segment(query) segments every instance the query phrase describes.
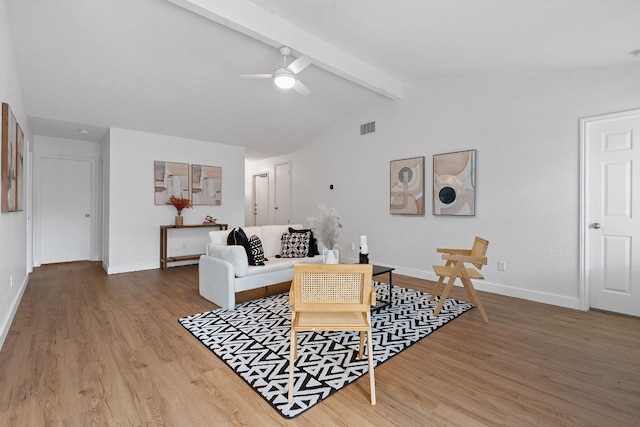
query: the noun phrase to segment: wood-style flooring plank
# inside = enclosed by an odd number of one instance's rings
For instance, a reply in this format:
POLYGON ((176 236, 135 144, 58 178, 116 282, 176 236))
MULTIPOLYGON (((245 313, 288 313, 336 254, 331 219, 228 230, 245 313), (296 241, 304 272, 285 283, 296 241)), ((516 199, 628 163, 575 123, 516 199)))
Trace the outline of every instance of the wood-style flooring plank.
MULTIPOLYGON (((584 312, 479 292, 491 323, 483 324, 477 309, 469 311, 376 369, 377 405, 370 405, 368 380, 366 376, 291 421, 283 418, 248 385, 178 323, 177 318, 217 308, 198 294, 198 266, 107 275, 98 262, 45 265, 34 270, 0 356, 0 426, 101 426, 105 425, 224 426, 637 426, 640 419, 640 319, 597 311, 584 312)), ((287 283, 237 294, 240 302, 288 291, 287 283)), ((434 282, 394 274, 395 285, 431 292, 434 282)), ((463 289, 455 287, 450 297, 467 300, 463 289)))

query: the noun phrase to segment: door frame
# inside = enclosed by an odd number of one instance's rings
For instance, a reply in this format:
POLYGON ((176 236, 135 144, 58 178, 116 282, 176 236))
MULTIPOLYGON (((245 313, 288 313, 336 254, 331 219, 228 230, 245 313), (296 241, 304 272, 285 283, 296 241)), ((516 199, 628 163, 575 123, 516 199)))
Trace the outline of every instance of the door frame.
POLYGON ((268 170, 264 172, 252 174, 252 181, 251 216, 253 219, 254 226, 256 225, 256 221, 255 208, 257 200, 257 194, 256 187, 257 189, 256 181, 257 176, 261 178, 267 177, 267 204, 266 208, 267 216, 267 224, 270 220, 270 212, 269 208, 270 202, 270 190, 269 175, 268 170))
POLYGON ((42 177, 40 175, 40 162, 44 159, 51 159, 89 162, 91 171, 90 176, 91 181, 90 208, 90 261, 101 261, 101 233, 100 235, 102 221, 100 213, 100 176, 99 163, 97 158, 84 156, 73 156, 61 154, 47 153, 37 153, 35 157, 34 177, 33 242, 33 267, 40 267, 42 258, 42 227, 40 206, 40 188, 39 181, 42 177))
POLYGON ((590 233, 588 233, 588 209, 591 198, 588 192, 589 186, 589 155, 588 151, 589 135, 589 131, 592 124, 604 121, 613 121, 635 116, 640 116, 640 109, 634 109, 620 112, 588 117, 580 119, 580 207, 579 230, 579 309, 585 311, 590 310, 590 275, 591 267, 589 253, 590 255, 590 233))

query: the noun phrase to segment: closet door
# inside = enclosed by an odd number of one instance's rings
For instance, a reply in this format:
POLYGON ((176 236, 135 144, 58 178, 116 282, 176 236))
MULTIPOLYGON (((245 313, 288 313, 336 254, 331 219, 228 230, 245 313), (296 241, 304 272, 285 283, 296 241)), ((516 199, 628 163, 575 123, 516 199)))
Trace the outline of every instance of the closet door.
POLYGON ((37 159, 39 163, 36 193, 38 228, 36 244, 40 256, 35 260, 43 264, 91 259, 92 225, 92 217, 91 212, 93 164, 92 159, 57 156, 42 156, 37 159))

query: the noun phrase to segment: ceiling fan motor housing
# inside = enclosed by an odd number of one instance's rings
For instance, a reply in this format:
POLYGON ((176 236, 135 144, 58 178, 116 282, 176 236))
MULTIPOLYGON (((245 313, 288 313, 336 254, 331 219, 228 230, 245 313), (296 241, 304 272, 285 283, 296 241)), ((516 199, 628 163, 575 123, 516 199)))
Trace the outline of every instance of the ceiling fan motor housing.
POLYGON ((292 88, 296 84, 296 79, 294 73, 284 68, 280 68, 275 70, 273 74, 274 82, 279 88, 286 89, 292 88))

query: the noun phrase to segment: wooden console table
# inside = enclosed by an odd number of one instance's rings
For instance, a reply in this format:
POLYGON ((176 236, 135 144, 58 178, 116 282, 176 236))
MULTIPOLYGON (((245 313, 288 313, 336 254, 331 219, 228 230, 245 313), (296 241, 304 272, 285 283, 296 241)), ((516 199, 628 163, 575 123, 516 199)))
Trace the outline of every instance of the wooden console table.
POLYGON ((228 224, 222 224, 216 223, 214 224, 199 224, 179 226, 173 225, 160 225, 160 265, 161 269, 166 270, 169 262, 192 260, 198 259, 203 254, 185 255, 183 256, 167 257, 167 251, 168 229, 185 229, 192 228, 215 227, 221 230, 228 230, 228 224))

